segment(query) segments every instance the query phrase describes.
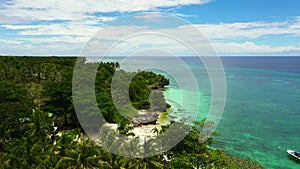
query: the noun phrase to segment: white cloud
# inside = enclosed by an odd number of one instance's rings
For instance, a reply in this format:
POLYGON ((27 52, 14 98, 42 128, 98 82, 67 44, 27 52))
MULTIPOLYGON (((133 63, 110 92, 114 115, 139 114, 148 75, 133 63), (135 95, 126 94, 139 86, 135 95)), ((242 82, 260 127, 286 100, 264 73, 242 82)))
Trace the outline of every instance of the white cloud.
POLYGON ((246 55, 253 56, 263 55, 266 56, 284 56, 288 55, 293 56, 300 56, 300 43, 296 46, 284 46, 272 47, 268 45, 258 45, 250 41, 246 41, 248 42, 240 43, 231 42, 227 43, 214 43, 212 44, 216 49, 221 56, 227 56, 225 55, 234 56, 246 55))
POLYGON ((83 1, 73 0, 29 0, 31 1, 23 0, 11 0, 10 3, 0 5, 5 9, 0 10, 0 15, 1 16, 0 22, 5 23, 11 23, 8 18, 16 18, 20 21, 24 20, 25 21, 32 20, 30 21, 49 20, 77 20, 88 19, 93 13, 120 12, 124 12, 145 11, 154 9, 160 7, 169 7, 185 5, 196 4, 202 4, 207 3, 211 0, 158 0, 152 1, 126 0, 87 0, 83 1))
POLYGON ((83 43, 79 41, 80 42, 76 42, 76 37, 74 40, 70 37, 66 37, 61 39, 62 38, 41 39, 39 38, 35 39, 31 39, 32 41, 20 39, 15 40, 8 40, 10 41, 0 39, 0 55, 32 55, 50 55, 48 56, 57 55, 72 55, 77 56, 79 55, 82 48, 83 43), (63 41, 61 40, 64 39, 63 41))
POLYGON ((58 24, 60 23, 50 24, 30 25, 2 25, 3 28, 14 30, 18 30, 19 31, 18 35, 67 35, 86 36, 90 36, 90 37, 97 32, 100 28, 96 26, 91 26, 83 24, 79 24, 72 22, 67 22, 69 23, 64 23, 58 24))
MULTIPOLYGON (((13 39, 0 39, 1 47, 0 54, 10 53, 18 50, 26 52, 30 54, 47 54, 51 55, 54 52, 58 54, 79 54, 80 50, 89 39, 106 23, 115 20, 117 17, 105 15, 108 12, 123 12, 146 11, 163 7, 171 7, 194 4, 201 4, 210 2, 212 0, 165 0, 145 1, 133 0, 129 1, 121 0, 88 0, 84 1, 72 0, 12 0, 0 3, 0 23, 3 23, 2 29, 11 30, 20 36, 13 39), (95 13, 102 14, 101 16, 96 16, 95 13), (34 24, 36 22, 41 24, 34 24)), ((208 24, 201 24, 193 25, 197 28, 206 36, 211 39, 218 52, 222 55, 258 55, 265 54, 278 55, 283 54, 300 55, 299 49, 300 45, 288 46, 282 45, 278 47, 273 47, 267 44, 263 45, 258 45, 251 41, 269 35, 275 35, 300 37, 300 16, 293 20, 289 20, 285 22, 250 22, 230 23, 208 24), (237 39, 245 42, 236 43, 237 39), (230 43, 223 43, 225 41, 230 43)), ((123 48, 141 49, 142 46, 150 46, 165 49, 177 53, 185 54, 181 45, 173 43, 167 40, 161 40, 160 38, 147 36, 128 40, 124 40, 123 48)), ((143 26, 127 25, 129 26, 112 26, 108 29, 103 30, 101 37, 103 41, 118 41, 124 35, 130 35, 145 30, 149 30, 149 27, 143 26)), ((201 47, 201 39, 196 37, 197 32, 187 30, 189 24, 175 28, 162 28, 159 32, 173 33, 175 36, 177 32, 179 37, 186 36, 195 47, 201 47), (183 35, 181 30, 187 29, 183 35)), ((164 19, 164 15, 158 12, 147 15, 140 15, 136 18, 147 20, 148 19, 160 21, 164 19)), ((174 14, 178 16, 186 16, 183 14, 174 14)), ((103 43, 100 45, 109 45, 103 43)))
MULTIPOLYGON (((259 45, 250 40, 263 36, 275 34, 289 35, 296 34, 293 36, 298 36, 295 29, 280 30, 276 30, 279 32, 271 32, 276 28, 281 29, 282 25, 286 26, 286 22, 281 23, 246 23, 248 24, 240 23, 230 24, 231 28, 226 31, 219 31, 220 34, 205 34, 208 38, 213 40, 210 42, 205 40, 205 38, 199 40, 198 32, 191 30, 187 26, 182 26, 175 28, 168 28, 159 30, 159 32, 169 34, 178 35, 178 38, 185 36, 189 41, 190 47, 197 49, 205 49, 211 43, 219 55, 284 55, 289 55, 300 56, 300 43, 293 46, 283 44, 275 47, 267 44, 259 45), (244 42, 238 43, 234 41, 239 37, 247 38, 244 42), (219 39, 225 39, 230 42, 225 42, 219 39), (270 27, 274 28, 273 30, 269 31, 270 27), (242 30, 244 29, 250 30, 249 32, 242 30), (257 29, 261 29, 256 34, 257 29), (233 37, 230 32, 234 33, 233 37), (235 31, 231 31, 234 27, 235 31)), ((169 39, 163 36, 147 35, 147 34, 139 36, 133 37, 129 39, 122 39, 123 46, 120 46, 117 51, 119 55, 128 48, 132 51, 145 49, 151 47, 168 51, 175 54, 188 55, 192 54, 180 43, 173 40, 175 39, 169 39)), ((111 27, 103 33, 102 40, 117 41, 127 34, 133 35, 141 31, 145 31, 150 30, 146 27, 130 26, 114 26, 116 27, 111 27)), ((93 44, 94 48, 96 48, 104 44, 93 44)), ((198 29, 200 25, 196 25, 198 29)), ((217 28, 223 28, 217 26, 217 28)))
MULTIPOLYGON (((30 37, 32 38, 18 38, 14 40, 0 40, 0 41, 8 46, 3 48, 2 52, 8 49, 34 51, 33 53, 44 52, 49 53, 49 55, 54 52, 61 52, 64 54, 75 54, 79 55, 80 50, 94 33, 98 31, 98 28, 94 26, 87 26, 83 24, 79 26, 74 23, 70 23, 66 24, 40 25, 4 25, 5 28, 15 30, 20 30, 20 34, 25 35, 52 35, 52 37, 46 38, 30 37), (20 47, 24 45, 24 49, 20 47), (35 47, 40 45, 40 48, 35 47), (60 49, 55 49, 56 47, 60 49)), ((271 27, 280 27, 286 23, 272 23, 268 24, 256 23, 246 23, 248 24, 239 23, 229 24, 222 29, 222 27, 216 26, 215 30, 220 29, 219 34, 205 34, 211 39, 213 39, 212 44, 220 55, 300 55, 300 45, 298 44, 294 46, 284 46, 274 47, 267 45, 258 45, 251 41, 252 38, 267 35, 269 34, 268 30, 271 27), (242 43, 233 42, 236 36, 248 37, 248 40, 242 43), (232 42, 226 43, 218 40, 222 38, 232 42), (250 29, 258 30, 258 26, 261 31, 254 35, 252 35, 256 32, 250 29), (235 30, 233 38, 230 33, 234 29, 235 30), (249 32, 244 31, 245 27, 249 32)), ((150 27, 130 25, 132 26, 109 26, 101 30, 100 43, 95 41, 95 43, 90 50, 95 50, 96 54, 99 45, 100 46, 108 48, 119 40, 123 41, 115 50, 112 54, 121 55, 123 51, 128 51, 133 52, 136 50, 142 50, 148 48, 159 49, 169 51, 174 54, 187 55, 191 55, 190 51, 183 47, 183 45, 171 39, 154 35, 140 35, 134 36, 128 39, 121 39, 126 35, 133 35, 137 33, 146 31, 151 32, 150 27)), ((158 30, 163 33, 175 34, 179 37, 184 36, 190 40, 193 48, 204 48, 201 45, 201 39, 197 36, 197 32, 188 30, 190 28, 186 26, 182 26, 175 28, 167 28, 158 30), (183 36, 182 32, 185 32, 183 36)), ((280 32, 282 33, 291 34, 293 33, 292 29, 288 29, 287 32, 280 32)), ((202 26, 196 25, 197 29, 202 26)))
POLYGON ((287 35, 300 36, 300 21, 295 20, 297 21, 289 22, 273 22, 269 23, 261 22, 256 22, 234 23, 229 23, 211 24, 207 24, 195 25, 202 33, 210 38, 215 39, 242 38, 255 39, 263 36, 270 35, 287 35))
POLYGON ((9 44, 10 45, 19 45, 23 44, 23 41, 18 40, 14 39, 15 40, 5 39, 0 39, 0 43, 1 42, 7 45, 9 44))
POLYGON ((150 13, 146 13, 142 15, 137 15, 133 17, 136 18, 149 20, 147 19, 161 19, 166 18, 168 17, 160 12, 152 12, 150 13))
POLYGON ((113 39, 116 41, 112 41, 105 43, 105 40, 101 39, 94 39, 90 42, 89 42, 84 51, 83 55, 88 56, 97 56, 101 55, 106 54, 113 56, 121 55, 122 56, 127 56, 131 55, 136 52, 141 51, 147 50, 149 55, 153 54, 153 52, 157 54, 157 51, 167 51, 175 55, 191 55, 191 51, 185 46, 179 42, 173 39, 155 34, 137 34, 136 36, 132 36, 127 39, 123 39, 120 41, 113 39))

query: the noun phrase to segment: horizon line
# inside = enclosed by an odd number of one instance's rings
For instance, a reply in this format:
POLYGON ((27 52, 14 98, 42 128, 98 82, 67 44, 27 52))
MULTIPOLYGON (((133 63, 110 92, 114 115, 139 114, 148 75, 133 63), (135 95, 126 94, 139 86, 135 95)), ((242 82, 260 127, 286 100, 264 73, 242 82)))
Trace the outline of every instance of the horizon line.
MULTIPOLYGON (((129 57, 127 56, 89 56, 71 55, 0 55, 0 57, 88 57, 92 58, 99 57, 105 57, 110 58, 108 57, 114 58, 118 58, 129 57)), ((217 56, 176 56, 179 57, 300 57, 300 55, 225 55, 221 56, 215 55, 217 56)), ((134 56, 137 57, 171 57, 169 56, 134 56)))

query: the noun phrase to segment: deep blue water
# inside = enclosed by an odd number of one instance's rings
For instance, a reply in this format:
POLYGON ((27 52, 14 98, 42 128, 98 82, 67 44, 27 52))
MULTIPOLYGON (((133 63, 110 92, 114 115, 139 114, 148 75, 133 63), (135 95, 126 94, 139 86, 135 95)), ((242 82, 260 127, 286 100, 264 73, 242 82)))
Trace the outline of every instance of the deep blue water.
POLYGON ((232 67, 247 68, 260 69, 273 71, 290 73, 294 73, 299 74, 300 72, 300 57, 263 57, 259 56, 261 57, 221 57, 224 67, 228 68, 232 67))

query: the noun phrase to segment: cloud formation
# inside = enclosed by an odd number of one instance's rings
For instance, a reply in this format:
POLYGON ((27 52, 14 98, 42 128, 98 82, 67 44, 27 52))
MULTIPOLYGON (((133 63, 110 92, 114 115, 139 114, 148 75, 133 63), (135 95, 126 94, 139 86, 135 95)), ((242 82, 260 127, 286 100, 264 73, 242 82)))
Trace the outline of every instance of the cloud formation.
POLYGON ((153 10, 157 8, 163 8, 179 6, 197 4, 202 4, 207 3, 211 0, 157 0, 153 1, 125 0, 87 0, 83 1, 73 0, 29 0, 31 1, 23 0, 10 0, 8 1, 0 2, 0 23, 12 23, 11 20, 14 20, 14 22, 19 22, 47 20, 49 21, 54 20, 68 20, 72 21, 77 20, 84 20, 93 18, 95 13, 122 12, 129 12, 144 11, 153 10))
MULTIPOLYGON (((161 0, 141 2, 137 0, 130 1, 118 0, 88 0, 84 1, 70 0, 33 0, 29 1, 21 0, 0 1, 0 28, 5 34, 0 37, 0 54, 14 54, 23 55, 23 53, 31 55, 78 55, 88 40, 104 26, 109 22, 116 20, 118 14, 130 12, 156 10, 157 12, 137 16, 137 18, 146 22, 150 21, 157 25, 164 21, 164 16, 159 12, 159 8, 164 8, 195 4, 205 4, 212 0, 161 0), (9 32, 8 36, 4 36, 9 32)), ((300 48, 299 44, 289 45, 284 44, 273 46, 270 44, 257 44, 256 41, 262 38, 269 38, 275 36, 299 38, 300 34, 300 16, 280 22, 246 22, 226 23, 204 24, 194 24, 195 27, 208 38, 215 47, 220 55, 300 55, 300 48)), ((171 51, 175 51, 183 55, 190 55, 182 51, 182 47, 178 45, 163 41, 156 37, 141 37, 130 41, 124 41, 123 47, 138 48, 142 46, 162 47, 171 51)), ((107 41, 117 41, 124 34, 133 34, 141 30, 148 30, 148 28, 140 25, 129 24, 127 25, 113 25, 106 34, 101 38, 107 41)), ((190 25, 182 25, 178 26, 172 25, 173 26, 161 28, 160 32, 180 32, 190 25)), ((196 45, 200 43, 195 37, 194 32, 187 32, 184 36, 188 36, 192 43, 196 45)), ((175 16, 186 16, 185 14, 181 14, 175 13, 175 16)))
POLYGON ((251 22, 229 23, 211 24, 207 24, 195 25, 196 27, 209 37, 215 39, 221 39, 232 38, 230 39, 242 38, 255 39, 263 36, 270 35, 283 35, 300 36, 300 20, 295 20, 283 22, 273 22, 269 23, 265 22, 251 22))
POLYGON ((261 56, 259 55, 268 56, 299 56, 300 54, 300 43, 296 46, 282 46, 272 47, 268 45, 258 45, 253 42, 249 41, 242 43, 231 42, 227 43, 221 43, 215 42, 217 43, 212 43, 213 45, 219 53, 219 55, 226 56, 240 56, 241 54, 244 56, 261 56))

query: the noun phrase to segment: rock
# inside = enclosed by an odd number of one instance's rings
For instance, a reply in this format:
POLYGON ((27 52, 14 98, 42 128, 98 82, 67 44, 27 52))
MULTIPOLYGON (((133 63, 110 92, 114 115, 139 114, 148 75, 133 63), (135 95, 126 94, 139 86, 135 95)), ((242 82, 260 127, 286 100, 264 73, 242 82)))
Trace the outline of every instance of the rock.
POLYGON ((132 120, 131 120, 134 126, 144 125, 149 124, 156 124, 156 120, 157 121, 159 116, 159 112, 148 111, 144 110, 145 111, 140 111, 136 117, 132 118, 132 120))

